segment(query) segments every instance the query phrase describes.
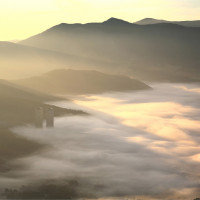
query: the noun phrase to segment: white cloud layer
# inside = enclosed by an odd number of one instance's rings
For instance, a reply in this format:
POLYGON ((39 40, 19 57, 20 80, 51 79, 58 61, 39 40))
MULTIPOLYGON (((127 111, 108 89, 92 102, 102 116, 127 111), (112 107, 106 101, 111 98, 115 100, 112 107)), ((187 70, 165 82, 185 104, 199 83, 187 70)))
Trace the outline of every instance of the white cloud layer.
POLYGON ((98 197, 107 196, 120 196, 146 195, 150 198, 153 195, 161 195, 162 198, 170 198, 174 195, 193 198, 198 193, 194 192, 199 188, 200 179, 199 176, 200 154, 200 114, 200 96, 198 92, 191 92, 190 90, 199 86, 195 86, 163 84, 153 86, 155 90, 132 93, 119 93, 107 94, 99 96, 90 96, 77 98, 73 102, 60 102, 55 104, 65 107, 76 108, 80 108, 93 114, 87 117, 75 116, 56 118, 56 129, 49 129, 39 130, 29 127, 21 127, 13 129, 15 133, 44 144, 49 145, 47 149, 32 156, 15 161, 25 166, 22 170, 18 170, 8 174, 4 179, 0 179, 0 184, 14 184, 36 182, 48 179, 75 179, 85 183, 81 189, 91 191, 98 197), (93 190, 98 186, 99 190, 93 190))

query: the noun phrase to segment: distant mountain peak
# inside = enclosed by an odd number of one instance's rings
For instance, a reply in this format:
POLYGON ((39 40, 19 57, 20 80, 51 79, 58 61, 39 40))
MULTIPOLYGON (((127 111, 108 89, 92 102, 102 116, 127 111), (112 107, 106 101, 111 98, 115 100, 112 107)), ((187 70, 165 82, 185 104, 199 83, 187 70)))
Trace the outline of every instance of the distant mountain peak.
POLYGON ((124 20, 112 17, 107 20, 102 23, 115 24, 120 24, 118 23, 122 24, 123 23, 130 24, 130 23, 124 20))
POLYGON ((145 18, 142 20, 156 20, 158 19, 152 18, 145 18))
POLYGON ((150 18, 145 18, 141 20, 134 23, 137 24, 143 25, 152 24, 165 23, 169 22, 168 21, 160 19, 150 18))

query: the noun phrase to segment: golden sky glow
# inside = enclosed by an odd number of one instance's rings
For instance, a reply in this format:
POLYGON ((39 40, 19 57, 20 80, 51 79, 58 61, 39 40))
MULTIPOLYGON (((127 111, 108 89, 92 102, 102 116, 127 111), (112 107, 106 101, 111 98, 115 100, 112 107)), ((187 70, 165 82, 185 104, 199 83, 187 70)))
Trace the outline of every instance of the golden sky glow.
POLYGON ((0 0, 0 25, 1 29, 0 34, 0 40, 7 40, 24 39, 40 32, 52 26, 63 22, 68 23, 78 23, 97 22, 101 22, 111 17, 117 17, 132 22, 148 17, 170 20, 191 20, 200 19, 200 0, 126 0, 0 0))

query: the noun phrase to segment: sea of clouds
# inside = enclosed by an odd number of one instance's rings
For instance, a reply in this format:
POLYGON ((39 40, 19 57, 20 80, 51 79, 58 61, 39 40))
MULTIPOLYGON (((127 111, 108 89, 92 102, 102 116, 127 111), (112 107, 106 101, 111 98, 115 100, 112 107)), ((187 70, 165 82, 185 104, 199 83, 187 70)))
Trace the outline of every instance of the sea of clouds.
POLYGON ((83 110, 91 114, 87 116, 67 116, 55 118, 55 129, 36 129, 30 126, 24 127, 16 127, 12 131, 19 135, 46 145, 47 147, 31 156, 16 160, 15 163, 23 166, 23 168, 14 170, 0 179, 0 184, 17 186, 25 184, 38 183, 44 180, 77 180, 80 184, 80 189, 85 193, 89 193, 97 198, 104 197, 136 197, 148 198, 152 197, 157 198, 196 198, 199 194, 200 182, 200 85, 188 84, 152 84, 153 90, 148 90, 136 92, 116 93, 111 93, 100 95, 96 95, 73 97, 73 101, 54 102, 52 104, 63 107, 83 110))

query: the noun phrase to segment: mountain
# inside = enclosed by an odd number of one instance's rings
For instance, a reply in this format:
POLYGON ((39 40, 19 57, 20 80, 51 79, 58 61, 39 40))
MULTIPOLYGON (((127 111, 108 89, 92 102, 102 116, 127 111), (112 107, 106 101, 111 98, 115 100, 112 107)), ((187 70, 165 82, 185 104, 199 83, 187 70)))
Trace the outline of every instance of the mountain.
POLYGON ((168 21, 164 20, 160 20, 152 18, 145 18, 141 20, 134 23, 134 24, 143 25, 155 24, 164 23, 171 23, 168 21))
POLYGON ((70 70, 63 69, 59 70, 55 70, 47 73, 41 76, 25 79, 14 81, 14 83, 21 85, 43 92, 54 94, 78 94, 99 93, 115 91, 123 91, 134 90, 149 89, 150 87, 143 83, 139 81, 125 76, 115 75, 111 75, 95 71, 83 70, 70 70))
POLYGON ((146 18, 144 19, 143 19, 139 21, 135 22, 135 24, 142 25, 156 24, 161 23, 171 23, 184 26, 189 27, 200 27, 200 20, 190 21, 173 21, 161 20, 150 18, 146 18))
POLYGON ((183 26, 194 27, 200 27, 200 20, 195 20, 197 21, 178 21, 173 23, 175 23, 183 26))
POLYGON ((28 77, 41 74, 53 69, 65 67, 87 66, 92 66, 95 62, 98 66, 98 61, 94 60, 87 60, 86 58, 82 58, 81 55, 77 57, 78 56, 68 55, 63 53, 45 49, 18 44, 13 43, 9 42, 0 42, 0 53, 1 51, 0 58, 0 79, 16 79, 28 77))
MULTIPOLYGON (((11 163, 12 159, 16 159, 21 157, 26 156, 39 150, 45 146, 30 140, 23 137, 18 136, 11 131, 11 128, 16 126, 28 124, 33 124, 34 122, 35 109, 40 106, 47 107, 50 105, 43 103, 46 101, 59 100, 59 98, 31 91, 19 86, 17 86, 9 82, 4 80, 0 80, 0 153, 1 151, 0 158, 0 173, 10 170, 12 168, 11 163)), ((52 106, 50 107, 54 107, 55 115, 57 116, 69 114, 80 115, 85 114, 84 112, 60 108, 58 107, 52 106)), ((15 169, 18 166, 14 166, 15 169)))
POLYGON ((124 24, 122 25, 126 24, 128 25, 132 24, 128 22, 117 18, 112 17, 112 18, 109 19, 103 22, 103 24, 106 24, 113 25, 113 24, 117 25, 124 24))
MULTIPOLYGON (((9 163, 14 159, 22 157, 30 154, 43 148, 43 146, 35 142, 25 139, 27 138, 20 137, 11 132, 10 129, 14 126, 21 125, 25 123, 33 123, 34 119, 34 109, 38 106, 43 105, 43 101, 47 101, 50 96, 27 92, 27 91, 4 80, 0 80, 0 128, 0 173, 5 172, 11 169, 13 167, 9 163)), ((54 100, 51 97, 50 100, 54 100)))
MULTIPOLYGON (((44 103, 47 101, 57 101, 61 99, 59 98, 37 92, 35 90, 34 93, 31 89, 27 89, 23 87, 16 85, 4 80, 0 80, 0 108, 1 112, 0 117, 0 127, 5 127, 7 128, 19 125, 30 123, 34 123, 34 110, 38 107, 42 106, 44 107, 48 107, 48 104, 44 103)), ((65 114, 83 114, 83 112, 75 111, 52 106, 53 107, 54 107, 56 117, 57 116, 65 114)))
MULTIPOLYGON (((111 73, 129 75, 133 76, 137 79, 141 80, 160 81, 172 81, 176 82, 189 81, 199 81, 200 79, 198 75, 200 71, 199 65, 200 61, 199 53, 200 51, 200 28, 188 27, 184 27, 179 25, 167 23, 147 25, 140 25, 129 23, 118 19, 112 18, 102 23, 76 24, 65 24, 63 23, 53 27, 38 35, 32 37, 20 42, 20 44, 46 49, 53 51, 60 52, 64 54, 85 58, 88 60, 98 60, 101 64, 93 62, 92 69, 111 73)), ((85 65, 83 69, 87 69, 87 65, 85 65)))

